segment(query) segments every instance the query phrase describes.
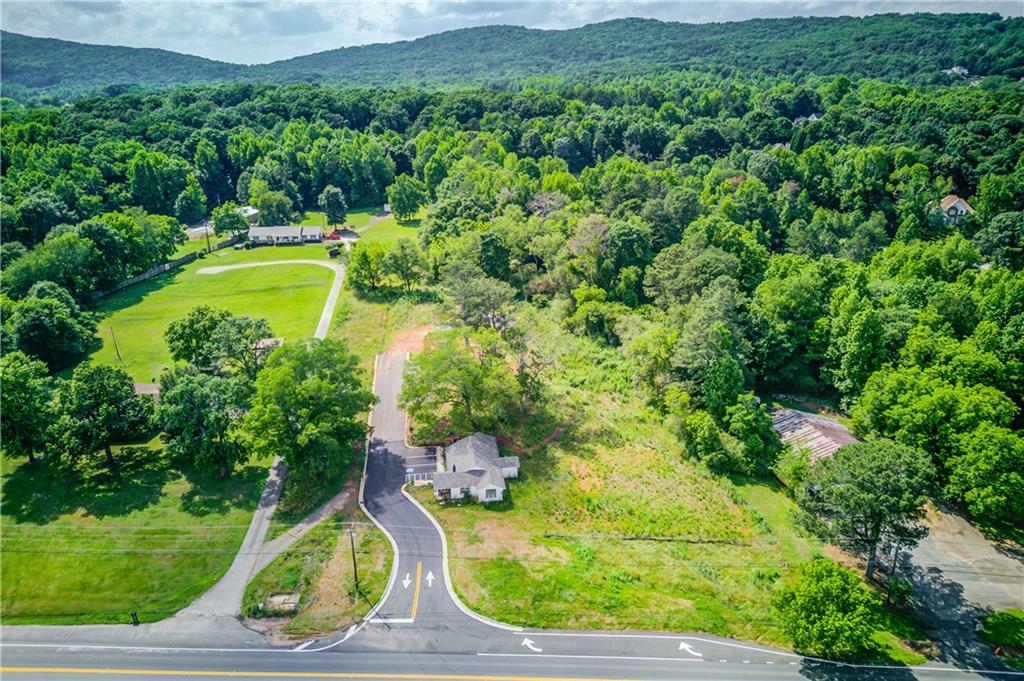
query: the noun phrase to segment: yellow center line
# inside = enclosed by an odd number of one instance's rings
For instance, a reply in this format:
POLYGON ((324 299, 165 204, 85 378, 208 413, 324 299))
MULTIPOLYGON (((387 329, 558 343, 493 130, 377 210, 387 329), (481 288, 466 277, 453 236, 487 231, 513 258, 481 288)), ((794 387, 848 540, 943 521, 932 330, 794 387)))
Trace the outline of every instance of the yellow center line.
POLYGON ((418 608, 418 603, 420 595, 421 586, 422 562, 417 562, 416 573, 415 586, 412 606, 410 616, 410 620, 415 620, 418 608))
POLYGON ((614 681, 609 679, 532 676, 446 674, 418 673, 331 672, 240 671, 234 670, 182 670, 107 668, 49 667, 34 667, 0 666, 0 674, 45 674, 112 675, 174 677, 206 677, 302 679, 335 679, 409 681, 614 681))

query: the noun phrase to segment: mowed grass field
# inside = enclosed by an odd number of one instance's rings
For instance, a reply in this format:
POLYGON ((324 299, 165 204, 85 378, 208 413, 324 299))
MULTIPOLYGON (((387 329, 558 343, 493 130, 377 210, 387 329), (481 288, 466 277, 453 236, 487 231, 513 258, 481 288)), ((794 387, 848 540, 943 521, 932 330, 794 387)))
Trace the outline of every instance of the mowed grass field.
POLYGON ((405 238, 418 242, 418 230, 419 220, 413 220, 399 223, 394 217, 388 217, 360 233, 360 239, 364 241, 373 241, 390 242, 405 238))
POLYGON ((103 344, 90 356, 93 361, 124 367, 138 382, 158 382, 161 371, 172 363, 163 335, 169 323, 184 316, 194 306, 205 304, 224 309, 236 314, 267 318, 275 335, 292 339, 312 336, 322 311, 333 275, 329 269, 306 264, 280 265, 227 271, 214 274, 197 274, 198 270, 208 267, 277 260, 311 259, 328 260, 324 247, 319 243, 300 246, 261 247, 249 250, 222 249, 181 267, 107 297, 98 304, 97 309, 101 316, 97 331, 103 344))
POLYGON ((243 537, 259 497, 266 474, 265 461, 239 467, 228 480, 220 480, 173 466, 164 460, 158 440, 143 446, 119 448, 120 472, 114 477, 101 463, 71 477, 43 464, 35 467, 5 458, 2 462, 3 488, 0 564, 3 579, 2 614, 4 624, 47 623, 128 623, 133 608, 142 621, 155 621, 175 613, 215 583, 231 563, 243 537))
MULTIPOLYGON (((366 241, 395 241, 402 238, 417 240, 419 221, 422 214, 413 219, 400 222, 392 216, 387 217, 360 233, 360 239, 366 241)), ((351 209, 346 216, 345 225, 357 229, 363 229, 379 213, 380 207, 351 209)), ((307 211, 305 219, 295 224, 315 226, 326 226, 326 219, 324 213, 316 211, 307 211)))
MULTIPOLYGON (((717 478, 685 457, 681 444, 637 397, 616 349, 602 349, 567 335, 539 314, 534 321, 546 347, 563 349, 561 358, 544 376, 547 392, 544 409, 507 436, 522 448, 503 452, 521 457, 520 478, 510 483, 510 499, 497 505, 440 505, 427 487, 413 491, 446 530, 454 585, 469 605, 487 616, 523 626, 576 629, 698 631, 771 644, 788 644, 770 603, 774 592, 800 563, 821 552, 821 543, 802 534, 795 521, 795 506, 779 487, 764 480, 717 478)), ((883 617, 878 634, 879 658, 904 662, 924 660, 898 640, 924 637, 915 627, 883 617)))

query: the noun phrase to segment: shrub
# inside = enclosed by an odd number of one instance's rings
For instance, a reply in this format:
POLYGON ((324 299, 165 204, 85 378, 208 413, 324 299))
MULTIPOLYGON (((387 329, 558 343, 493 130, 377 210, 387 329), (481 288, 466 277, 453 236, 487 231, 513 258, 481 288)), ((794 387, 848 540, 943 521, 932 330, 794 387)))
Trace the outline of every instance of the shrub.
POLYGON ((801 566, 796 582, 778 591, 774 601, 784 630, 791 639, 797 652, 834 659, 846 659, 858 656, 869 648, 874 628, 872 610, 876 603, 876 597, 862 584, 856 572, 823 558, 817 558, 801 566))

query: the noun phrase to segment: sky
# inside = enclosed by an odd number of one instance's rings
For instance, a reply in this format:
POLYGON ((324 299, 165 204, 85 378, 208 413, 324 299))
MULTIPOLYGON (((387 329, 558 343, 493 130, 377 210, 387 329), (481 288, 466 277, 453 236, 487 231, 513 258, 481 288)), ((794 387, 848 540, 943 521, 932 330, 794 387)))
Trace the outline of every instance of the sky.
POLYGON ((887 12, 997 12, 1007 17, 1024 15, 1023 0, 960 0, 956 2, 929 0, 707 0, 518 0, 413 0, 402 2, 390 0, 280 0, 273 2, 258 0, 3 0, 0 4, 0 23, 3 29, 29 35, 102 44, 159 48, 237 63, 262 63, 340 47, 411 39, 462 27, 508 24, 547 29, 565 29, 616 18, 641 17, 695 23, 796 16, 858 16, 887 12))

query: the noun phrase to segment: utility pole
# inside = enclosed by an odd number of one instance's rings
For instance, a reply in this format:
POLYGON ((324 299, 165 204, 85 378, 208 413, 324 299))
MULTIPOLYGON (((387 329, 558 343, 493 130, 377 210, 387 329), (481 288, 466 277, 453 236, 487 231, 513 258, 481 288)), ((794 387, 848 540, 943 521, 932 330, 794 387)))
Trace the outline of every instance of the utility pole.
POLYGON ((116 353, 119 360, 123 365, 123 359, 120 353, 113 327, 109 325, 109 328, 116 353))
POLYGON ((355 544, 355 539, 354 522, 349 527, 349 532, 352 562, 352 566, 355 584, 355 590, 358 595, 359 592, 359 585, 356 559, 355 544))

